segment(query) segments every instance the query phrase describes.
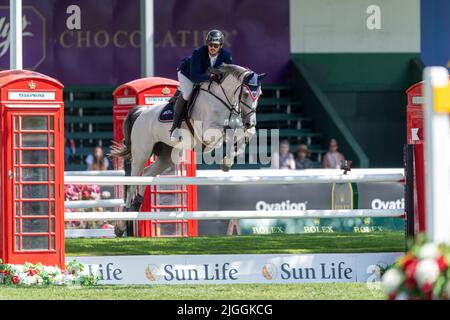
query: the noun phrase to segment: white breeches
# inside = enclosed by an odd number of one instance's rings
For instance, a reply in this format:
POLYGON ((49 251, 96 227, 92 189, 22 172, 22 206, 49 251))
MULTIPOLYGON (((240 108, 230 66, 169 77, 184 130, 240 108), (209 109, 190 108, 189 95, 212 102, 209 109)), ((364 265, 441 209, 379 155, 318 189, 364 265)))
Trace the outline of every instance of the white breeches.
POLYGON ((184 100, 187 101, 189 100, 193 90, 193 86, 194 86, 193 82, 185 76, 179 71, 178 70, 177 76, 178 74, 178 79, 180 86, 180 90, 182 94, 184 100))

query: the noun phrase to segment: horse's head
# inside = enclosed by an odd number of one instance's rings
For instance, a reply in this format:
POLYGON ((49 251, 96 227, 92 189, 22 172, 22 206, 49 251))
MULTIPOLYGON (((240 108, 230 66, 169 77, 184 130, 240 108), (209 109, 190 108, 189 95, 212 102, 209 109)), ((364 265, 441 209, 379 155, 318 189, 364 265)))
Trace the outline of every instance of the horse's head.
POLYGON ((246 68, 235 65, 223 64, 219 69, 223 76, 223 80, 219 86, 223 88, 228 100, 240 117, 239 121, 247 130, 256 126, 256 109, 258 102, 258 100, 262 93, 261 86, 261 81, 265 76, 265 74, 258 74, 246 68))
POLYGON ((267 74, 258 74, 250 71, 243 79, 241 91, 239 101, 240 99, 240 103, 241 114, 244 126, 248 129, 252 128, 256 126, 256 110, 259 98, 262 93, 261 85, 261 81, 267 74))

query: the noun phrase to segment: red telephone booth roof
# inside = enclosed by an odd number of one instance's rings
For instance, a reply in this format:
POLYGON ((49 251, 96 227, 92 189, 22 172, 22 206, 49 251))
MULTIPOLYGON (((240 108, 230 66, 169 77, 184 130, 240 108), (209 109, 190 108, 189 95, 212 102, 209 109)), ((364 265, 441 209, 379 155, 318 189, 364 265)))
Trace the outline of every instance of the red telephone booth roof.
POLYGON ((54 85, 60 88, 63 88, 63 84, 55 79, 40 73, 34 71, 26 70, 4 70, 0 72, 0 87, 3 87, 13 82, 24 79, 30 79, 39 80, 52 83, 54 85))
POLYGON ((409 93, 413 91, 418 87, 422 87, 424 81, 423 81, 416 83, 409 87, 406 91, 406 93, 409 93))
POLYGON ((137 79, 121 85, 114 90, 113 95, 114 95, 120 90, 126 87, 130 88, 136 91, 137 95, 138 94, 143 91, 155 86, 168 85, 178 86, 179 85, 178 81, 173 80, 171 79, 159 77, 146 77, 148 78, 143 78, 137 79))

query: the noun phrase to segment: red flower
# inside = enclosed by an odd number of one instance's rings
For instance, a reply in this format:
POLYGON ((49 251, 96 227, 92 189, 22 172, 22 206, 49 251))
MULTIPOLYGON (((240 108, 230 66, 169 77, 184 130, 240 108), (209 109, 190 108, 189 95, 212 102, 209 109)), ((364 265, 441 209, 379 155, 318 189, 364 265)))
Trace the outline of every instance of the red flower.
POLYGON ((34 269, 30 269, 29 268, 28 273, 29 276, 33 276, 37 274, 38 272, 38 271, 34 269))
POLYGON ((414 275, 418 261, 414 259, 410 262, 409 262, 407 267, 406 270, 406 283, 407 287, 411 289, 415 289, 416 285, 417 285, 416 280, 414 277, 414 275))
POLYGON ((421 290, 425 297, 425 299, 430 300, 432 299, 432 290, 433 288, 431 284, 427 282, 422 286, 421 290))
POLYGON ((19 276, 16 275, 12 277, 12 280, 13 284, 18 284, 19 282, 19 276))
POLYGON ((441 255, 437 260, 437 263, 441 272, 443 272, 447 269, 448 265, 448 264, 445 259, 445 257, 441 255))
POLYGON ((411 263, 416 263, 417 265, 417 259, 412 255, 407 255, 402 259, 401 266, 403 270, 406 270, 411 263))
POLYGON ((5 276, 9 275, 9 272, 6 270, 0 270, 0 273, 4 275, 5 276))
POLYGON ((84 190, 83 193, 83 199, 90 199, 90 192, 88 190, 84 190))
POLYGON ((391 300, 395 300, 396 296, 397 296, 397 292, 393 292, 391 293, 390 293, 388 297, 390 301, 391 300))

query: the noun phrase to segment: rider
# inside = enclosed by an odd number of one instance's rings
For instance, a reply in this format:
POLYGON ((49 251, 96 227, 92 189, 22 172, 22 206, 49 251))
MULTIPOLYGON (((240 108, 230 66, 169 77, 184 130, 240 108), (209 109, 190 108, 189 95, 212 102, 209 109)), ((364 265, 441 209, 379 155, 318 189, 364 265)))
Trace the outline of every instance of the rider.
POLYGON ((224 36, 222 32, 218 30, 210 30, 206 37, 206 43, 207 44, 195 49, 192 55, 182 60, 177 69, 178 78, 180 85, 180 89, 181 93, 178 97, 174 109, 174 118, 172 127, 170 131, 172 140, 175 135, 175 129, 180 127, 182 120, 182 116, 185 112, 186 106, 191 96, 194 84, 196 84, 207 81, 221 81, 221 75, 213 72, 210 68, 217 68, 223 63, 231 64, 232 60, 231 53, 227 50, 223 48, 224 36))

